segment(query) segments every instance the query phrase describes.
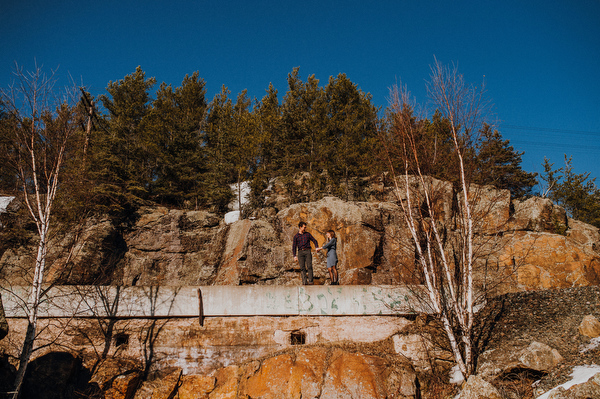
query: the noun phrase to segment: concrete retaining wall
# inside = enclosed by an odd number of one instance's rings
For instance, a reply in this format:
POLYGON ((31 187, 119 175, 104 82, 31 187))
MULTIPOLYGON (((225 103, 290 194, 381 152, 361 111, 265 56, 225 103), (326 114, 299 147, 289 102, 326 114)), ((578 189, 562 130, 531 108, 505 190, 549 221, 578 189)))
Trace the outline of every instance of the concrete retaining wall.
MULTIPOLYGON (((129 318, 190 317, 207 316, 337 316, 360 315, 404 315, 428 311, 419 302, 414 294, 420 287, 374 286, 228 286, 172 287, 58 286, 50 289, 39 309, 39 317, 57 318, 62 317, 106 317, 129 318)), ((25 304, 29 287, 12 287, 1 291, 7 317, 26 317, 25 304)))

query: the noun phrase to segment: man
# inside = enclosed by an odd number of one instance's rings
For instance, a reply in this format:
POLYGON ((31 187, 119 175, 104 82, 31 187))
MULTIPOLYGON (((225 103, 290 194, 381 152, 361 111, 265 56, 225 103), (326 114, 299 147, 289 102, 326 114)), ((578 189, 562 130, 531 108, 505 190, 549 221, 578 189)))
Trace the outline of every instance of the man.
POLYGON ((299 262, 301 270, 302 281, 303 285, 313 285, 312 255, 311 248, 311 241, 313 242, 316 248, 318 248, 318 244, 315 238, 310 233, 306 232, 306 228, 307 224, 304 222, 299 222, 298 226, 299 230, 297 234, 293 238, 293 251, 294 261, 299 262))

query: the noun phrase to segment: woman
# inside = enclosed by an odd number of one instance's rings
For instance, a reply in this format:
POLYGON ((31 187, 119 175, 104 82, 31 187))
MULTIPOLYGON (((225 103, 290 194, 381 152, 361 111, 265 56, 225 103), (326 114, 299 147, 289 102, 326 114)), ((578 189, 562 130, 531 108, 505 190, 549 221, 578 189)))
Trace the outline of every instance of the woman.
POLYGON ((336 268, 338 261, 336 249, 337 245, 337 241, 335 233, 333 230, 328 230, 326 234, 327 241, 321 248, 317 248, 317 251, 324 249, 328 250, 327 251, 327 267, 329 272, 332 285, 338 285, 338 274, 336 268))

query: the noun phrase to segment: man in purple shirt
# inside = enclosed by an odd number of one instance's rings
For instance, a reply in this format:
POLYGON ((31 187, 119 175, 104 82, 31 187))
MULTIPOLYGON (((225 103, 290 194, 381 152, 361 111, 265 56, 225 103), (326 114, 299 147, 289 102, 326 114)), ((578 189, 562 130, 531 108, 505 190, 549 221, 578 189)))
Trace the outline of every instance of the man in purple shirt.
POLYGON ((311 241, 313 242, 316 248, 318 248, 318 244, 315 238, 309 233, 305 231, 307 224, 304 222, 298 222, 299 231, 293 238, 293 245, 292 249, 294 257, 294 261, 299 262, 301 270, 302 281, 303 285, 313 285, 312 253, 311 250, 311 241))

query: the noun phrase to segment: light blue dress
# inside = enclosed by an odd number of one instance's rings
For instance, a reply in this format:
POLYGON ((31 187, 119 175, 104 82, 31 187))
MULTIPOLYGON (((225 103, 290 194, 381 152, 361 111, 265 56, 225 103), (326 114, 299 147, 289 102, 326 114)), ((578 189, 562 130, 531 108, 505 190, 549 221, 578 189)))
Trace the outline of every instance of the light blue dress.
POLYGON ((338 261, 336 249, 337 245, 337 238, 333 238, 321 247, 324 249, 327 249, 327 268, 330 268, 337 265, 338 261))

